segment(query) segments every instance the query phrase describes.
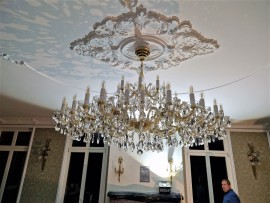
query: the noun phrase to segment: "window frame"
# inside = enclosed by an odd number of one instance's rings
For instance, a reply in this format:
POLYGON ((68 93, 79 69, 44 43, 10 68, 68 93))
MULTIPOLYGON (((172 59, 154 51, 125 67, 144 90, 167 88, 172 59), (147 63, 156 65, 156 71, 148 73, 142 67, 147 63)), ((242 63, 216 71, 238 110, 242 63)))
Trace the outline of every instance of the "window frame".
POLYGON ((65 148, 62 162, 61 171, 61 175, 60 173, 58 188, 57 193, 56 202, 64 202, 65 193, 68 174, 70 161, 71 153, 85 153, 83 170, 81 187, 80 192, 80 196, 79 203, 83 203, 84 190, 86 178, 87 173, 88 159, 90 153, 102 153, 103 155, 102 166, 99 195, 100 193, 99 199, 99 203, 104 203, 104 202, 106 198, 106 190, 108 165, 108 161, 109 147, 105 144, 104 143, 104 147, 90 147, 90 143, 87 143, 85 147, 72 146, 73 139, 66 137, 65 148))
POLYGON ((26 157, 22 174, 18 193, 16 202, 20 202, 20 199, 24 182, 26 172, 33 141, 35 132, 35 128, 18 128, 16 127, 12 128, 0 127, 0 134, 4 131, 12 131, 13 133, 13 137, 11 145, 0 145, 1 146, 1 150, 0 151, 7 151, 9 152, 4 172, 0 188, 0 201, 2 201, 6 183, 8 176, 13 155, 14 152, 22 151, 21 152, 26 151, 26 157), (31 132, 31 135, 28 146, 16 146, 16 142, 18 135, 19 132, 31 132))
POLYGON ((206 163, 206 167, 208 186, 209 196, 209 200, 211 203, 214 202, 214 198, 212 180, 212 175, 211 171, 210 158, 211 156, 218 157, 224 157, 226 162, 227 171, 228 177, 228 179, 230 179, 235 191, 238 192, 235 170, 233 159, 233 155, 231 145, 230 134, 228 131, 225 139, 223 139, 224 151, 221 151, 209 150, 209 147, 207 143, 204 146, 204 150, 195 150, 187 148, 184 148, 185 166, 185 173, 186 181, 185 179, 186 188, 187 202, 193 202, 192 180, 190 157, 191 156, 204 156, 205 158, 206 163))

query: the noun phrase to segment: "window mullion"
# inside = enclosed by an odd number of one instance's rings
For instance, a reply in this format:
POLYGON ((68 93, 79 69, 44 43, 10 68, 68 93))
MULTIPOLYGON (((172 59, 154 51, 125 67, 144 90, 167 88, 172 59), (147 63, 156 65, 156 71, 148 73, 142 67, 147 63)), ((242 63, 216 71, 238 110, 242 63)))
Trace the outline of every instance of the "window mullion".
POLYGON ((103 152, 103 159, 101 168, 101 172, 100 189, 99 198, 99 203, 103 203, 105 198, 105 196, 103 196, 107 193, 105 191, 106 185, 105 187, 106 181, 106 177, 107 179, 106 173, 107 167, 104 166, 107 166, 108 160, 108 154, 107 156, 108 150, 108 146, 106 146, 106 148, 103 152), (100 194, 104 194, 102 197, 100 194))
POLYGON ((84 198, 85 184, 87 172, 88 162, 90 152, 89 154, 89 152, 85 152, 84 161, 83 171, 81 184, 80 191, 80 196, 79 203, 83 203, 84 198))
POLYGON ((208 187, 209 195, 210 203, 214 203, 213 189, 212 178, 211 166, 210 161, 210 155, 207 153, 205 157, 206 161, 206 169, 207 175, 208 187))
POLYGON ((61 169, 61 173, 59 179, 58 190, 57 194, 58 193, 57 197, 56 202, 64 202, 65 191, 66 187, 68 174, 69 168, 70 159, 71 155, 71 151, 70 149, 72 141, 69 137, 66 137, 66 140, 64 152, 61 169))
POLYGON ((30 143, 29 141, 29 146, 25 147, 27 152, 27 156, 25 162, 23 171, 22 176, 22 177, 19 189, 17 198, 17 202, 20 202, 20 199, 23 185, 26 172, 27 168, 30 155, 31 150, 28 150, 32 148, 32 145, 34 137, 35 132, 35 128, 34 128, 31 134, 30 143))
POLYGON ((15 131, 14 134, 11 146, 14 147, 15 146, 18 134, 18 131, 15 131))
POLYGON ((4 174, 2 180, 0 191, 0 201, 1 203, 2 199, 6 183, 10 167, 12 159, 13 153, 13 151, 10 151, 8 157, 6 165, 4 174))

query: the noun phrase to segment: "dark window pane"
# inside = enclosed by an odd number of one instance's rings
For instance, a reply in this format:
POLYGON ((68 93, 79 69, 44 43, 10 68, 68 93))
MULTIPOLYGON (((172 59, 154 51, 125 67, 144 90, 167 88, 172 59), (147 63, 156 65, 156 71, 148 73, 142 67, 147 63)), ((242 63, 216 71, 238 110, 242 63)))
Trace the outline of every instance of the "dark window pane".
POLYGON ((10 145, 12 144, 12 140, 14 135, 14 132, 4 131, 1 132, 0 141, 0 145, 10 145))
POLYGON ((204 145, 196 145, 194 144, 193 146, 189 147, 189 149, 194 150, 204 150, 204 145))
POLYGON ((208 185, 206 168, 206 164, 205 157, 203 156, 190 156, 191 170, 192 180, 193 200, 194 203, 209 203, 209 196, 208 185))
POLYGON ((224 151, 224 149, 223 140, 218 140, 220 139, 215 138, 215 141, 208 144, 209 148, 209 150, 224 151))
POLYGON ((0 184, 2 183, 3 175, 5 170, 6 164, 8 158, 9 152, 7 151, 0 151, 0 184))
POLYGON ((13 155, 9 171, 6 184, 5 187, 2 199, 2 203, 15 203, 16 201, 20 185, 22 174, 24 167, 25 160, 26 158, 27 152, 14 152, 13 155))
POLYGON ((86 143, 82 140, 84 140, 84 137, 82 137, 80 141, 74 140, 73 139, 72 146, 75 147, 86 147, 86 143))
POLYGON ((18 132, 16 143, 17 146, 28 146, 30 141, 31 135, 32 132, 18 132))
POLYGON ((66 190, 65 194, 64 203, 75 203, 79 202, 80 189, 81 185, 82 175, 84 160, 84 153, 71 153, 69 168, 68 176, 66 186, 66 190))
POLYGON ((94 203, 98 203, 99 201, 99 194, 101 175, 102 164, 103 154, 101 153, 90 153, 89 156, 86 181, 85 187, 84 198, 84 203, 90 203, 88 202, 94 203))
POLYGON ((214 198, 215 202, 222 202, 223 200, 223 196, 224 194, 221 187, 221 180, 227 178, 227 174, 226 163, 225 157, 210 157, 211 171, 212 175, 212 179, 214 198))

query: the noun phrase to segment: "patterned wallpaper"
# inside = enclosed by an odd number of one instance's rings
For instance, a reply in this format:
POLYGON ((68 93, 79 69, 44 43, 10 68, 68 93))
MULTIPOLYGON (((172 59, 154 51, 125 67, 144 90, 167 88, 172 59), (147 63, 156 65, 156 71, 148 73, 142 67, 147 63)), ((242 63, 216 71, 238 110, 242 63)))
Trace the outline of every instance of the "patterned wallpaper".
POLYGON ((59 134, 53 129, 36 129, 30 156, 29 159, 28 166, 25 177, 24 184, 21 197, 21 203, 55 203, 56 196, 61 167, 62 160, 64 149, 65 140, 65 136, 59 134), (39 156, 40 147, 45 145, 45 140, 49 138, 51 139, 50 146, 51 151, 47 159, 45 167, 43 171, 41 169, 42 164, 39 156))
MULTIPOLYGON (((239 195, 241 199, 241 203, 270 203, 270 151, 266 132, 231 132, 232 150, 233 150, 238 188, 239 195), (247 154, 249 150, 248 143, 253 143, 255 149, 261 153, 261 166, 257 166, 257 180, 254 178, 251 165, 248 158, 247 154)), ((65 136, 60 135, 53 129, 36 129, 30 156, 24 182, 20 203, 53 203, 55 202, 61 166, 65 141, 65 136), (38 159, 39 157, 40 142, 44 145, 47 138, 51 139, 50 145, 51 151, 48 157, 44 171, 41 170, 41 160, 38 159)), ((117 183, 117 178, 114 173, 114 165, 110 163, 109 170, 108 181, 108 186, 111 190, 115 180, 117 183)), ((119 155, 117 150, 111 150, 115 152, 110 154, 110 162, 113 162, 119 155)), ((126 171, 121 179, 121 183, 125 188, 127 187, 125 175, 129 174, 130 171, 126 171)), ((143 185, 137 183, 140 187, 149 186, 153 187, 150 181, 150 183, 143 185)), ((185 192, 183 187, 180 183, 180 187, 176 187, 182 192, 185 192)), ((125 159, 125 167, 128 165, 129 155, 125 159)))
POLYGON ((270 203, 270 150, 266 132, 231 132, 231 137, 232 147, 235 165, 236 175, 238 185, 238 189, 239 195, 241 199, 241 203, 270 203), (249 150, 248 143, 253 143, 256 151, 257 149, 260 153, 261 161, 261 166, 256 166, 257 174, 257 180, 255 179, 253 174, 252 167, 248 158, 247 154, 249 150))

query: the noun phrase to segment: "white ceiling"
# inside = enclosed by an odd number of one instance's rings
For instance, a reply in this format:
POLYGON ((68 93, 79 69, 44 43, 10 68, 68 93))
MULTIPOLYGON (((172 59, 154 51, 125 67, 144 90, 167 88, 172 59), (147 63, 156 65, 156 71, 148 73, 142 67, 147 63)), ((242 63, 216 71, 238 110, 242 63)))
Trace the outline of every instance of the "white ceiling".
MULTIPOLYGON (((117 16, 128 11, 116 0, 46 0, 42 1, 30 0, 1 0, 0 5, 0 53, 9 55, 0 59, 0 123, 7 124, 41 123, 46 120, 51 120, 53 111, 60 108, 63 96, 71 103, 73 94, 77 94, 78 98, 83 99, 86 86, 90 86, 93 95, 98 94, 102 80, 106 80, 107 91, 111 93, 116 90, 117 83, 121 80, 121 76, 125 75, 126 80, 133 82, 137 81, 137 72, 112 67, 106 64, 98 63, 92 59, 77 54, 69 48, 71 42, 86 35, 93 30, 92 26, 107 16, 117 16), (22 65, 15 62, 24 61, 22 65)), ((194 29, 206 37, 216 39, 220 46, 216 51, 210 54, 195 57, 183 62, 179 66, 164 70, 150 72, 145 75, 145 82, 154 82, 157 74, 161 81, 170 81, 173 91, 181 93, 181 99, 188 99, 189 86, 193 84, 195 91, 204 91, 207 106, 212 106, 213 98, 223 105, 225 114, 230 116, 233 122, 242 122, 252 120, 257 124, 270 125, 270 57, 270 0, 230 1, 225 0, 209 1, 151 0, 138 2, 147 9, 162 13, 168 17, 177 16, 181 21, 186 20, 190 21, 194 29)))

